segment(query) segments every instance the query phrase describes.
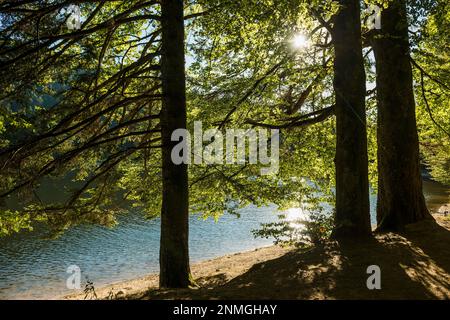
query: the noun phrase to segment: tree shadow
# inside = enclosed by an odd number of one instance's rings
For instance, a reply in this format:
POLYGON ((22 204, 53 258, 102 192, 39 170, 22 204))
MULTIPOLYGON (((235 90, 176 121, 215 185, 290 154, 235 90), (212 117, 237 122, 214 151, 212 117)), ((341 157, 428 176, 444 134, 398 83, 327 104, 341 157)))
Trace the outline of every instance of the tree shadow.
POLYGON ((438 225, 420 224, 412 226, 402 235, 392 233, 377 235, 374 238, 362 241, 351 241, 329 242, 325 245, 308 250, 293 250, 278 258, 255 264, 246 272, 226 282, 226 277, 222 274, 201 279, 202 287, 197 289, 154 291, 143 296, 143 299, 309 299, 450 299, 450 231, 438 225), (366 269, 372 265, 378 265, 381 270, 381 290, 369 290, 366 283, 369 276, 366 269))
POLYGON ((411 248, 417 258, 416 262, 418 265, 416 275, 412 271, 412 276, 418 278, 429 287, 434 288, 437 294, 440 291, 439 297, 450 299, 450 220, 440 218, 436 221, 424 221, 407 227, 404 235, 410 243, 411 248), (442 287, 447 289, 440 290, 442 287))
POLYGON ((343 257, 341 270, 334 274, 335 282, 335 286, 328 292, 328 296, 337 299, 373 299, 392 300, 415 299, 431 299, 435 298, 422 282, 410 278, 405 270, 405 266, 413 265, 419 257, 414 254, 404 237, 394 234, 378 235, 372 239, 355 243, 345 242, 339 242, 339 251, 343 257), (370 290, 367 286, 367 280, 371 274, 367 274, 368 267, 373 265, 378 266, 381 272, 381 289, 370 290))
POLYGON ((449 251, 450 241, 450 220, 439 219, 437 223, 433 221, 426 221, 413 225, 407 227, 405 234, 406 237, 417 246, 421 248, 424 252, 439 264, 450 274, 450 255, 442 254, 449 251))

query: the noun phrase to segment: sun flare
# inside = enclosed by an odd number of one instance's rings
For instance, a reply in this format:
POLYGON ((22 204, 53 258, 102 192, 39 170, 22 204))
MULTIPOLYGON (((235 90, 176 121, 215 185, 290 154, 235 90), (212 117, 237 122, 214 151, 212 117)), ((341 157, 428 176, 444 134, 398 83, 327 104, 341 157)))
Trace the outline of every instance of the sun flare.
POLYGON ((287 210, 287 212, 286 217, 288 221, 292 221, 302 219, 306 218, 305 217, 303 210, 300 208, 291 208, 287 210))
POLYGON ((303 34, 296 34, 292 40, 292 44, 294 48, 299 49, 305 48, 309 46, 309 41, 307 37, 303 34))
POLYGON ((300 230, 305 228, 303 220, 304 221, 306 221, 306 216, 304 212, 301 208, 291 208, 286 211, 286 220, 289 224, 292 227, 296 229, 300 230))

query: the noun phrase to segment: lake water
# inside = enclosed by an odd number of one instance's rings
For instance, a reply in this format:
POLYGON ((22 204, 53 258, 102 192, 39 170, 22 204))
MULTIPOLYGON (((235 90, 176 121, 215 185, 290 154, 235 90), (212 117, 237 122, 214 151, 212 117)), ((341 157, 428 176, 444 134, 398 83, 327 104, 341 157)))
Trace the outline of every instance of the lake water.
MULTIPOLYGON (((67 267, 75 264, 81 268, 83 280, 87 277, 98 287, 120 281, 134 278, 158 271, 159 233, 159 220, 146 220, 141 215, 132 214, 120 217, 118 226, 113 229, 90 225, 79 226, 71 229, 56 240, 43 240, 43 229, 32 232, 23 232, 7 238, 0 238, 0 299, 31 299, 54 298, 75 292, 66 288, 67 267)), ((259 228, 260 224, 277 220, 278 212, 274 206, 262 208, 250 206, 240 211, 241 218, 231 215, 223 215, 216 224, 213 219, 203 220, 196 216, 191 216, 190 233, 190 251, 191 261, 195 262, 233 253, 271 245, 272 239, 254 239, 251 230, 259 228)), ((444 210, 450 198, 450 190, 435 183, 425 182, 424 192, 431 209, 435 212, 444 210)), ((375 197, 371 197, 372 223, 374 223, 375 197)))

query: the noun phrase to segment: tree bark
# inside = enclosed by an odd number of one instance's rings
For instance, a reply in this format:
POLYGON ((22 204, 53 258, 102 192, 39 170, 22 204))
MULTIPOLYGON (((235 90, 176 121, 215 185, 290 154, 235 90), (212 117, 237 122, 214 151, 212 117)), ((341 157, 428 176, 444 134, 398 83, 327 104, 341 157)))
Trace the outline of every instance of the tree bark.
POLYGON ((171 142, 171 135, 177 129, 186 128, 186 97, 184 35, 183 0, 161 0, 162 16, 162 55, 161 59, 163 102, 161 114, 162 147, 162 172, 163 180, 161 222, 160 257, 160 287, 169 288, 184 288, 190 285, 190 273, 188 243, 188 222, 189 214, 188 191, 188 181, 187 164, 175 165, 171 158, 171 152, 177 142, 171 142))
POLYGON ((335 226, 333 233, 334 238, 366 236, 371 235, 369 196, 368 165, 366 123, 365 102, 365 96, 366 92, 364 62, 362 52, 360 9, 359 0, 339 0, 341 7, 339 11, 333 18, 333 27, 332 34, 335 51, 334 70, 334 87, 336 99, 336 156, 335 162, 336 170, 336 203, 335 226))
POLYGON ((413 85, 412 70, 410 56, 406 4, 406 0, 399 0, 391 3, 389 7, 381 12, 381 32, 373 39, 373 48, 375 53, 377 76, 378 124, 377 128, 378 150, 378 200, 377 209, 378 231, 401 231, 405 225, 431 217, 426 206, 422 188, 422 180, 420 170, 418 136, 417 131, 413 85))

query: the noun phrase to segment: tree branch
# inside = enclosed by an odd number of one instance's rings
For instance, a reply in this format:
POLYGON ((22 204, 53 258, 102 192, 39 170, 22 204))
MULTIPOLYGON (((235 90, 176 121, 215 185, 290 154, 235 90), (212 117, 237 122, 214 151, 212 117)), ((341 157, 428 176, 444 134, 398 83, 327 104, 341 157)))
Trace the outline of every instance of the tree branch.
POLYGON ((258 122, 250 119, 246 119, 246 123, 259 127, 267 128, 272 129, 284 129, 296 127, 302 127, 307 126, 321 122, 326 120, 334 114, 335 110, 334 105, 321 110, 317 111, 304 115, 291 119, 291 121, 287 123, 281 124, 270 124, 258 122))

